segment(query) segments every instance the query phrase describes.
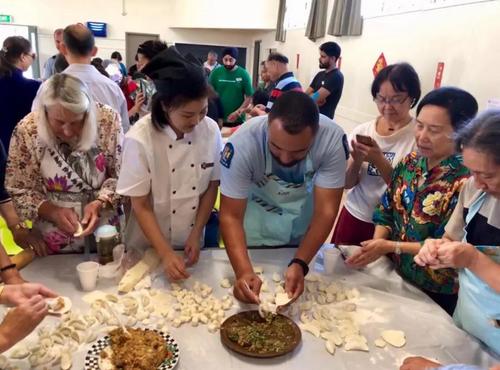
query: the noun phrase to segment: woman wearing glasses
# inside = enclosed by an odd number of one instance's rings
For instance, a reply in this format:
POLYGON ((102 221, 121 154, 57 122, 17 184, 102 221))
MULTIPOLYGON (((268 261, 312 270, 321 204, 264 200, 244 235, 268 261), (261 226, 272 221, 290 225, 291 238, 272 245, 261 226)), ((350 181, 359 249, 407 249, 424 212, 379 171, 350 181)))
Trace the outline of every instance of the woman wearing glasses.
POLYGON ((32 51, 30 42, 26 39, 20 36, 13 36, 5 39, 2 47, 0 50, 0 115, 1 119, 0 132, 0 140, 7 151, 9 147, 10 138, 16 124, 27 114, 31 111, 31 106, 41 82, 23 77, 23 73, 29 69, 35 59, 35 55, 32 51))
POLYGON ((334 232, 332 242, 336 244, 357 245, 366 240, 372 238, 375 227, 372 222, 372 214, 390 180, 393 167, 407 154, 415 148, 414 130, 416 125, 414 118, 410 114, 410 109, 416 105, 421 94, 419 77, 411 65, 404 63, 400 63, 387 66, 377 75, 372 84, 371 93, 380 115, 374 120, 360 125, 355 128, 350 136, 352 149, 346 174, 346 187, 349 191, 334 232))
POLYGON ((398 272, 401 276, 421 289, 451 315, 456 305, 458 285, 456 271, 452 269, 433 270, 427 267, 416 266, 412 258, 420 251, 424 241, 428 238, 441 238, 444 233, 444 229, 457 203, 460 191, 469 176, 469 172, 462 162, 462 156, 456 153, 454 143, 454 135, 474 117, 478 108, 477 102, 471 94, 458 88, 447 87, 430 91, 417 106, 417 121, 415 133, 417 152, 410 153, 394 168, 391 180, 373 216, 375 231, 371 239, 361 243, 362 248, 354 255, 347 259, 346 263, 352 267, 358 268, 363 267, 384 255, 391 253, 398 272))

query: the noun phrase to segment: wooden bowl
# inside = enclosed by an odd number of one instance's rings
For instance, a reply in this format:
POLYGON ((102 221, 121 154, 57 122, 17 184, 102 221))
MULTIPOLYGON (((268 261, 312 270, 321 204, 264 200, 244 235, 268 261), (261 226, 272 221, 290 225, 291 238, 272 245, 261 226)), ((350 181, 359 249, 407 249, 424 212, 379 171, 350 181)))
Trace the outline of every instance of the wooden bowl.
POLYGON ((255 321, 260 321, 264 320, 260 316, 257 310, 249 311, 240 312, 227 318, 222 324, 220 329, 221 341, 228 349, 243 355, 256 358, 269 358, 281 356, 294 351, 301 341, 301 331, 294 321, 284 315, 278 314, 280 316, 289 324, 293 333, 293 338, 289 341, 287 343, 286 347, 280 351, 266 352, 255 352, 248 349, 229 339, 228 334, 228 328, 236 321, 246 320, 255 321))

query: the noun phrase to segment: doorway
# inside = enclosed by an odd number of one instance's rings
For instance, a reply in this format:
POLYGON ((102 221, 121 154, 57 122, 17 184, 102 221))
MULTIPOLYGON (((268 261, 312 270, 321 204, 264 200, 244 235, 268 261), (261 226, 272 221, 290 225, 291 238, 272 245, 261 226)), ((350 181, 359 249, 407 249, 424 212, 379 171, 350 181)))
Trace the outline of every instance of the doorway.
POLYGON ((260 67, 260 53, 262 40, 256 40, 254 43, 253 67, 253 71, 252 75, 253 79, 253 85, 256 89, 257 88, 259 81, 260 73, 259 75, 260 67))
POLYGON ((160 38, 158 34, 136 33, 132 33, 126 32, 125 36, 126 48, 126 64, 127 68, 128 68, 135 63, 135 56, 139 45, 146 41, 151 40, 159 40, 160 38))

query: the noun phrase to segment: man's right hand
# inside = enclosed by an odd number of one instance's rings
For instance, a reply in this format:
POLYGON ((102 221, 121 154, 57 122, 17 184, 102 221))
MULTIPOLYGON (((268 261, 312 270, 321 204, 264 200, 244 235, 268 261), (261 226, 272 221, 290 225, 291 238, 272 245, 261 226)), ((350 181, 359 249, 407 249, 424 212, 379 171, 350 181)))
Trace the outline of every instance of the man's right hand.
POLYGON ((36 295, 25 301, 21 304, 7 313, 3 321, 0 325, 0 336, 6 339, 6 348, 2 348, 2 350, 8 349, 31 333, 45 317, 48 312, 47 305, 44 298, 40 295, 36 295))
POLYGON ((235 297, 240 301, 247 303, 259 304, 260 302, 259 296, 262 283, 260 279, 255 273, 251 272, 251 273, 244 274, 238 277, 235 283, 233 292, 235 297))

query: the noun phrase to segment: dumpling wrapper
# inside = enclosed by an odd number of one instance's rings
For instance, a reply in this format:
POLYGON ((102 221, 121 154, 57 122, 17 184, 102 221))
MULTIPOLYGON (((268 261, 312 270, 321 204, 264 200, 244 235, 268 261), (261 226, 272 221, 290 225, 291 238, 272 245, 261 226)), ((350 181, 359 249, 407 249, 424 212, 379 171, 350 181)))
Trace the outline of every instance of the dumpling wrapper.
POLYGON ((82 224, 78 222, 78 224, 77 231, 72 235, 77 238, 82 236, 84 228, 83 230, 82 224))
POLYGON ((381 333, 381 337, 389 344, 395 347, 399 348, 403 347, 406 343, 406 339, 405 334, 403 331, 399 330, 386 330, 381 333))
POLYGON ((289 295, 285 292, 286 293, 277 293, 275 297, 275 303, 277 307, 281 307, 286 306, 290 303, 291 303, 292 299, 287 296, 289 295))
POLYGON ((69 297, 62 296, 58 296, 60 297, 49 299, 47 299, 48 311, 51 314, 61 315, 66 313, 70 311, 72 307, 72 302, 69 297))

